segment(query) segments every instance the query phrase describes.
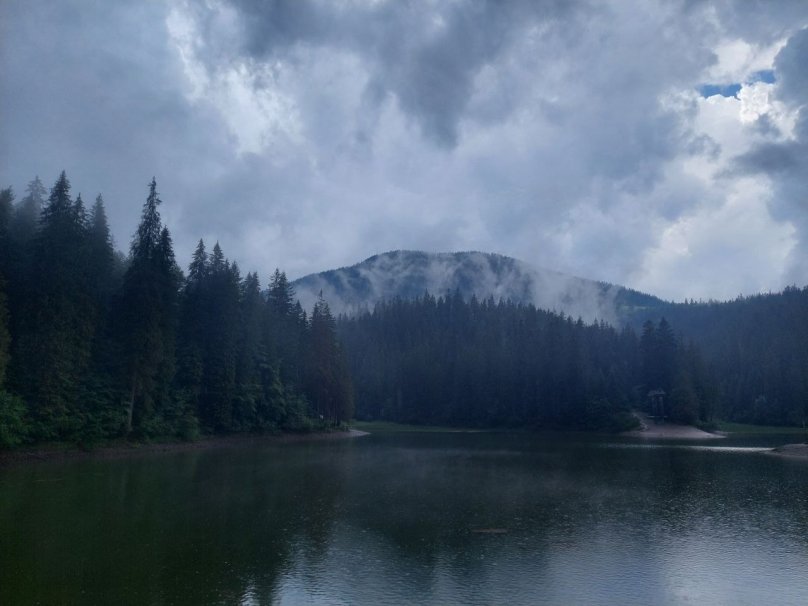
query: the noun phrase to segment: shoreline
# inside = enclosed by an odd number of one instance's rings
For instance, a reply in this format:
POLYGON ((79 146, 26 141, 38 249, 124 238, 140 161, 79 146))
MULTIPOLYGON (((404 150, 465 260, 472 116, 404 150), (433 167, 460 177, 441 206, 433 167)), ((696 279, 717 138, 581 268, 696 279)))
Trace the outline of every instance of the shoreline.
POLYGON ((808 443, 796 443, 792 444, 788 444, 770 449, 765 453, 770 455, 793 459, 795 458, 802 459, 808 459, 808 443))
POLYGON ((219 448, 238 447, 248 444, 281 444, 339 440, 363 437, 370 433, 354 429, 343 431, 270 434, 264 435, 240 434, 204 437, 194 441, 158 442, 149 443, 127 442, 113 443, 87 450, 83 450, 74 445, 67 447, 57 444, 51 447, 45 446, 22 448, 18 450, 0 451, 0 468, 11 465, 55 461, 68 461, 97 459, 101 460, 124 459, 143 455, 209 450, 219 448))
POLYGON ((643 413, 635 412, 634 414, 640 423, 640 428, 620 433, 619 436, 646 439, 672 439, 695 440, 721 439, 726 437, 726 434, 710 433, 702 430, 694 426, 668 423, 657 424, 643 413))

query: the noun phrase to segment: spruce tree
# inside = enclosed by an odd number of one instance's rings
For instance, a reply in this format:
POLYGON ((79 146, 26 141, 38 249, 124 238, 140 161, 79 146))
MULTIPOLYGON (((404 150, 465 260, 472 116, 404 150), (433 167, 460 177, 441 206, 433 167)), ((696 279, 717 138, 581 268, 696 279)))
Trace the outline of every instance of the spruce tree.
POLYGON ((303 378, 302 371, 305 364, 301 349, 306 329, 306 317, 284 272, 276 269, 270 281, 267 296, 267 338, 269 353, 272 359, 277 361, 282 383, 288 386, 300 387, 303 378))
POLYGON ((204 328, 203 389, 200 404, 200 418, 207 427, 215 431, 228 431, 232 429, 232 421, 233 405, 236 393, 236 374, 239 313, 240 278, 237 265, 228 263, 220 246, 217 241, 210 257, 209 274, 207 280, 209 285, 205 292, 204 305, 208 322, 204 328))
POLYGON ((88 368, 96 320, 96 309, 90 296, 86 277, 86 232, 80 205, 70 200, 70 183, 63 171, 51 191, 48 202, 43 209, 32 250, 32 278, 27 313, 23 321, 24 330, 16 360, 18 375, 22 380, 18 385, 34 409, 43 437, 72 437, 80 428, 82 421, 77 414, 79 386, 88 368))
POLYGON ((0 190, 0 239, 3 239, 7 237, 13 212, 13 206, 14 196, 12 187, 8 187, 0 190))
POLYGON ((335 426, 353 417, 353 393, 345 362, 337 340, 335 321, 326 302, 321 294, 312 311, 309 328, 308 351, 309 356, 307 390, 316 416, 335 426))
POLYGON ((0 390, 2 390, 4 384, 10 352, 11 337, 8 326, 8 311, 6 302, 5 285, 4 279, 0 275, 0 390))
POLYGON ((0 276, 8 277, 11 266, 10 255, 11 257, 10 225, 13 213, 13 207, 14 195, 11 187, 0 190, 0 276))
POLYGON ((176 307, 179 277, 169 233, 162 225, 158 208, 161 203, 156 187, 156 180, 152 179, 140 222, 131 245, 129 266, 124 277, 121 301, 121 334, 126 366, 128 389, 125 430, 128 435, 136 428, 145 430, 147 424, 161 408, 168 404, 170 381, 174 368, 176 307))
POLYGON ((267 397, 261 378, 262 367, 268 364, 262 336, 263 332, 263 300, 257 273, 248 273, 240 285, 240 322, 237 349, 236 384, 236 395, 233 414, 235 426, 241 429, 264 429, 278 419, 271 419, 267 413, 267 397))
POLYGON ((102 196, 99 193, 89 214, 87 232, 88 258, 87 270, 94 295, 100 304, 106 305, 115 287, 115 254, 102 196))
POLYGON ((37 175, 26 187, 26 194, 20 201, 15 210, 12 222, 11 230, 16 241, 21 242, 26 242, 31 240, 36 229, 41 213, 46 201, 47 191, 37 175))
POLYGON ((207 325, 206 290, 208 288, 209 262, 205 247, 204 241, 200 239, 189 266, 189 271, 180 296, 180 320, 178 338, 178 374, 177 379, 184 398, 195 412, 199 410, 203 371, 205 340, 204 330, 207 325))

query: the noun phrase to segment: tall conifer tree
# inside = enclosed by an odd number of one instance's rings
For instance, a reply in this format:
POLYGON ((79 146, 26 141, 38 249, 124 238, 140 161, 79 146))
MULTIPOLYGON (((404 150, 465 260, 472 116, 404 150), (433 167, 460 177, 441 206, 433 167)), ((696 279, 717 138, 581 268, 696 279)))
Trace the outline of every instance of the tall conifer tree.
POLYGON ((125 428, 128 434, 138 425, 143 426, 156 409, 166 403, 170 378, 174 368, 174 351, 176 301, 179 279, 169 233, 162 225, 158 207, 161 202, 156 189, 156 180, 152 179, 139 226, 131 244, 130 263, 124 277, 122 300, 121 328, 124 351, 127 363, 128 397, 125 428))
POLYGON ((32 250, 32 280, 27 313, 24 319, 25 333, 21 340, 17 362, 21 381, 18 385, 33 407, 47 437, 64 437, 78 430, 81 421, 76 417, 77 397, 80 383, 88 368, 95 325, 94 307, 88 292, 85 270, 86 261, 85 230, 80 204, 70 200, 70 183, 63 171, 51 191, 48 202, 43 209, 32 250))

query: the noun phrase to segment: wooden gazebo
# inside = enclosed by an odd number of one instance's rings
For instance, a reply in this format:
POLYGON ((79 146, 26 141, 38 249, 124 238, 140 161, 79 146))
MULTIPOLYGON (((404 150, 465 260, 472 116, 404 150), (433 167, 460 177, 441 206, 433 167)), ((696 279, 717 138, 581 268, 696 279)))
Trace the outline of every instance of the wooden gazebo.
POLYGON ((665 402, 665 391, 660 389, 656 389, 648 392, 648 398, 650 406, 650 417, 657 423, 664 423, 667 418, 667 410, 665 402))

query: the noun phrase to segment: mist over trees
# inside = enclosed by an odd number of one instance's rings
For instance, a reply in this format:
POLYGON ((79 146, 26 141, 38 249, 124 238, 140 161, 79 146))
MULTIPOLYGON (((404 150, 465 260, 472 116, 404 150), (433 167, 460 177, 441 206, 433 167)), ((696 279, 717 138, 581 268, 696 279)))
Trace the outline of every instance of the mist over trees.
POLYGON ((630 325, 639 326, 648 317, 658 318, 664 315, 678 333, 695 342, 707 371, 713 377, 716 389, 713 395, 716 416, 723 419, 749 423, 781 425, 800 425, 808 420, 808 287, 799 288, 791 286, 782 292, 742 297, 726 302, 691 302, 661 305, 651 311, 637 310, 625 318, 630 325))
POLYGON ((67 440, 87 444, 109 437, 193 437, 199 434, 244 431, 298 430, 337 425, 350 418, 352 390, 327 306, 316 307, 310 320, 298 303, 284 273, 276 269, 265 298, 256 272, 242 278, 237 264, 227 259, 217 242, 209 256, 201 239, 186 277, 176 263, 170 231, 161 221, 156 180, 152 180, 127 258, 115 254, 101 195, 88 212, 81 194, 72 199, 70 182, 63 171, 48 194, 38 177, 32 181, 18 204, 11 189, 0 190, 0 446, 11 446, 28 441, 67 440))

